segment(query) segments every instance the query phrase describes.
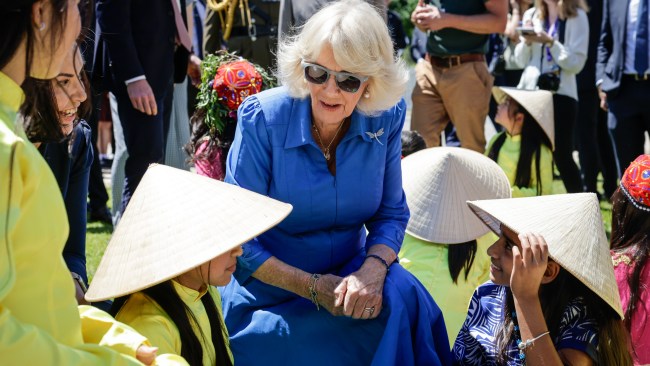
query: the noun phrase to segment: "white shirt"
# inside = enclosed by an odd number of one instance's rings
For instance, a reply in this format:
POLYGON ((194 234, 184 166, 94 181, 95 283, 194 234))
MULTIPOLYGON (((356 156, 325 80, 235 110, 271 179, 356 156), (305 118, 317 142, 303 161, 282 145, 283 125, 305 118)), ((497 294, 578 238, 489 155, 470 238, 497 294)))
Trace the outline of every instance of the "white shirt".
MULTIPOLYGON (((574 99, 578 100, 576 76, 582 69, 586 61, 589 44, 589 22, 586 14, 582 9, 578 9, 577 16, 566 20, 565 26, 564 43, 559 43, 559 31, 554 35, 556 40, 550 49, 551 60, 547 60, 546 47, 539 43, 534 43, 527 45, 522 41, 516 45, 512 61, 520 67, 524 68, 520 82, 517 87, 521 89, 533 90, 537 89, 537 81, 540 74, 549 71, 555 66, 559 66, 561 70, 560 77, 560 86, 556 94, 568 96, 574 99)), ((536 31, 544 29, 543 21, 536 16, 534 7, 525 12, 522 19, 523 23, 531 20, 536 31)))
MULTIPOLYGON (((638 19, 639 3, 640 0, 630 0, 627 16, 626 27, 625 56, 624 74, 637 74, 634 64, 635 64, 635 56, 636 34, 637 23, 638 19)), ((650 59, 650 46, 648 51, 649 61, 650 59)), ((650 25, 650 10, 648 14, 650 25)), ((649 45, 650 43, 650 36, 649 39, 649 45)))

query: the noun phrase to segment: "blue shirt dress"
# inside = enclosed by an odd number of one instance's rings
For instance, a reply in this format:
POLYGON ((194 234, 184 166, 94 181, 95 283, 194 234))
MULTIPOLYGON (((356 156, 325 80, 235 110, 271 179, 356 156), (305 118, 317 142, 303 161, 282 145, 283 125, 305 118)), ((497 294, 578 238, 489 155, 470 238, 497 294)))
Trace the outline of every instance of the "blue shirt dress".
MULTIPOLYGON (((470 302, 467 318, 456 339, 453 349, 454 365, 496 366, 496 348, 495 335, 500 328, 505 318, 504 309, 507 287, 487 282, 477 288, 470 302)), ((585 352, 597 364, 598 331, 595 319, 589 315, 587 307, 582 298, 578 297, 570 301, 565 309, 553 340, 557 350, 569 348, 585 352)), ((519 359, 519 351, 514 339, 508 344, 508 366, 525 365, 525 360, 519 359)))
POLYGON ((409 214, 401 182, 401 132, 406 110, 404 101, 377 116, 369 117, 356 111, 352 113, 350 127, 336 149, 336 176, 330 173, 322 152, 312 137, 310 98, 298 99, 289 97, 285 88, 275 88, 250 97, 239 107, 237 132, 228 157, 226 181, 294 205, 292 213, 279 225, 245 244, 233 280, 221 290, 225 322, 230 335, 230 345, 236 365, 449 365, 451 358, 444 322, 439 308, 421 284, 398 264, 392 264, 386 279, 383 294, 383 311, 375 320, 357 320, 343 316, 335 318, 323 308, 319 312, 311 301, 253 278, 251 274, 271 256, 310 273, 329 273, 345 276, 359 269, 370 246, 382 243, 399 252, 409 214))

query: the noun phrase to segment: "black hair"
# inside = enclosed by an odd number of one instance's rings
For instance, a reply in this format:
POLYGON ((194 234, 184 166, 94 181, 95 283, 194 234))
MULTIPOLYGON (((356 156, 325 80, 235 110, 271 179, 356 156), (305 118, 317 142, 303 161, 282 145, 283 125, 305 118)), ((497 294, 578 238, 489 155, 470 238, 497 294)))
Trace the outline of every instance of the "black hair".
MULTIPOLYGON (((197 319, 180 297, 174 288, 173 283, 169 280, 159 284, 140 291, 158 304, 174 323, 179 331, 181 343, 181 356, 191 365, 203 365, 203 352, 202 343, 206 343, 204 334, 200 327, 196 327, 203 342, 199 339, 192 327, 192 323, 199 325, 197 319)), ((233 365, 228 352, 228 342, 224 335, 222 326, 223 322, 215 303, 210 294, 206 293, 201 299, 210 323, 211 338, 216 358, 212 364, 231 366, 233 365)), ((116 316, 131 295, 116 298, 110 310, 111 315, 116 316)))
POLYGON ((628 331, 631 331, 631 325, 634 320, 634 315, 639 305, 643 308, 642 300, 640 295, 644 291, 647 284, 641 283, 641 274, 646 266, 650 252, 650 213, 639 209, 633 205, 619 187, 614 193, 611 198, 612 202, 612 222, 610 246, 612 250, 617 251, 631 250, 631 254, 634 265, 632 274, 627 279, 630 290, 630 300, 625 310, 624 308, 625 319, 624 323, 628 331))
MULTIPOLYGON (((32 23, 32 6, 35 1, 26 1, 4 1, 5 4, 0 5, 0 24, 2 24, 2 31, 0 34, 0 69, 4 68, 12 59, 19 47, 21 42, 26 38, 26 51, 25 68, 26 76, 30 75, 34 52, 35 43, 37 42, 32 23)), ((49 32, 49 49, 53 51, 57 49, 57 43, 66 26, 65 22, 66 21, 68 0, 49 0, 52 6, 51 18, 47 20, 47 29, 44 31, 49 32)))
MULTIPOLYGON (((46 80, 38 79, 27 77, 23 83, 22 87, 26 95, 30 96, 21 107, 20 112, 23 119, 23 124, 26 135, 31 142, 60 142, 68 137, 63 132, 61 128, 59 112, 54 88, 61 87, 53 84, 57 83, 56 79, 46 80)), ((78 45, 75 44, 73 60, 75 75, 81 75, 81 82, 88 94, 90 94, 88 81, 81 65, 76 65, 78 45)), ((88 117, 91 106, 91 101, 87 99, 81 103, 78 112, 78 117, 74 122, 73 129, 80 120, 88 117)))
POLYGON ((477 250, 477 240, 473 240, 465 243, 448 245, 448 264, 450 275, 454 283, 457 284, 457 280, 460 273, 464 268, 464 274, 465 280, 467 280, 469 272, 474 261, 477 250))
MULTIPOLYGON (((620 317, 604 300, 561 266, 559 272, 554 280, 549 283, 540 285, 539 297, 550 338, 554 341, 558 333, 562 318, 569 304, 579 298, 586 307, 589 315, 596 323, 599 343, 597 350, 598 355, 597 365, 633 365, 628 348, 628 339, 620 317)), ((511 315, 515 309, 513 296, 509 286, 506 290, 506 299, 503 311, 505 318, 501 326, 497 328, 495 336, 496 350, 497 365, 505 365, 508 360, 508 344, 514 340, 514 321, 511 315)))
POLYGON ((218 148, 222 152, 220 162, 223 172, 226 170, 226 159, 230 148, 233 141, 236 130, 236 121, 231 119, 227 119, 222 133, 217 132, 212 135, 208 126, 204 122, 207 112, 205 108, 197 108, 190 119, 191 131, 190 141, 185 145, 184 149, 189 156, 187 162, 192 163, 198 161, 208 159, 218 148), (207 148, 197 155, 196 151, 206 138, 208 142, 207 148))
POLYGON ((401 152, 403 158, 411 154, 426 148, 426 144, 421 134, 416 131, 410 131, 404 130, 401 132, 402 154, 401 152))
MULTIPOLYGON (((510 105, 515 105, 516 109, 511 114, 521 113, 524 115, 521 133, 521 144, 520 153, 516 169, 514 185, 521 188, 531 187, 532 182, 531 169, 533 158, 535 158, 536 185, 537 195, 542 195, 542 181, 540 173, 541 146, 544 145, 551 149, 552 147, 550 140, 536 121, 526 109, 520 107, 518 103, 511 99, 510 105)), ((506 132, 504 132, 496 138, 488 153, 488 157, 497 162, 500 150, 506 138, 506 132)), ((511 113, 510 109, 507 113, 511 113)))

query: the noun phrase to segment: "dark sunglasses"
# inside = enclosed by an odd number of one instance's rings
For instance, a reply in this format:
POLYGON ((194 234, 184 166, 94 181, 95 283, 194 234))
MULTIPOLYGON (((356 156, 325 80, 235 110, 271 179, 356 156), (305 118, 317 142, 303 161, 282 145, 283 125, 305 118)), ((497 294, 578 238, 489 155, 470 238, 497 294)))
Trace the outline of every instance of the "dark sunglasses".
POLYGON ((336 72, 319 65, 302 61, 301 64, 304 70, 304 76, 307 81, 314 84, 322 84, 328 81, 330 74, 334 76, 337 87, 345 92, 354 93, 358 91, 362 83, 368 80, 368 76, 361 76, 345 72, 336 72))

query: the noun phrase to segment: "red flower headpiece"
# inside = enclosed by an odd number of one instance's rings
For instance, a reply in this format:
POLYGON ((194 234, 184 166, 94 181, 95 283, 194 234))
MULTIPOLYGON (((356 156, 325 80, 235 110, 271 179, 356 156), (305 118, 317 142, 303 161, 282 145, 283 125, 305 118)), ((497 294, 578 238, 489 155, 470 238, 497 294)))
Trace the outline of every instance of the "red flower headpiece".
POLYGON ((232 111, 236 111, 245 98, 262 91, 262 77, 252 64, 245 60, 239 60, 233 62, 227 63, 219 67, 215 76, 213 84, 213 88, 219 97, 220 102, 232 111))
POLYGON ((641 155, 634 160, 626 170, 621 180, 621 188, 622 190, 634 206, 645 211, 650 211, 650 155, 641 155))

